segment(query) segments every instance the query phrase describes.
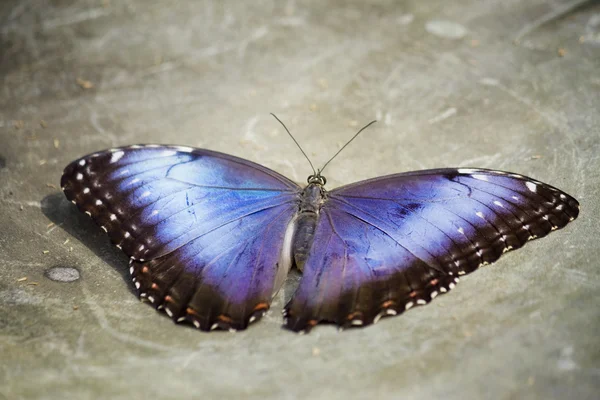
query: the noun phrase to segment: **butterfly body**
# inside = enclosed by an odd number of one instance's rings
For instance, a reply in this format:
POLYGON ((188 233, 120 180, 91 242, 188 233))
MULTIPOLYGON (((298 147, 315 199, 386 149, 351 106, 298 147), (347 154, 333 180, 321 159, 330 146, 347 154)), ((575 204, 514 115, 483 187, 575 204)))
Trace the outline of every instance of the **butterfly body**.
POLYGON ((302 192, 297 216, 294 220, 295 225, 294 228, 293 244, 292 248, 294 263, 297 268, 302 271, 312 245, 315 231, 318 221, 320 210, 326 200, 326 192, 321 181, 317 183, 310 183, 302 192))
POLYGON ((295 266, 303 272, 298 289, 284 310, 286 328, 306 332, 320 322, 330 322, 342 327, 369 325, 382 317, 399 314, 415 306, 425 304, 456 286, 458 277, 497 260, 503 254, 562 227, 577 217, 580 205, 573 197, 551 186, 522 175, 483 169, 449 168, 395 174, 359 182, 328 191, 324 187, 326 179, 318 174, 310 176, 304 189, 282 175, 253 162, 214 151, 179 146, 138 145, 101 151, 74 161, 66 167, 60 184, 67 198, 103 228, 113 242, 130 257, 130 273, 141 298, 165 312, 176 322, 188 322, 203 330, 221 329, 238 330, 259 319, 269 308, 272 297, 280 288, 290 268, 295 266))

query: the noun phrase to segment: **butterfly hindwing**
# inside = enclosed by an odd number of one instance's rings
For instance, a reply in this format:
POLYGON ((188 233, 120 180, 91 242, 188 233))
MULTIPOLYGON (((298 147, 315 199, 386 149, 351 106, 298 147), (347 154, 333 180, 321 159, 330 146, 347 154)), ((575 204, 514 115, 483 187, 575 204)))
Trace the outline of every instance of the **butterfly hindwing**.
POLYGON ((304 332, 321 321, 332 322, 341 326, 367 325, 386 315, 395 315, 416 305, 424 304, 454 287, 460 276, 498 259, 503 253, 523 246, 527 241, 547 235, 550 231, 561 228, 578 216, 579 205, 575 199, 554 187, 520 175, 481 169, 440 169, 392 175, 356 183, 331 191, 321 213, 310 254, 306 262, 298 291, 285 309, 287 328, 304 332))
POLYGON ((65 170, 61 183, 66 196, 105 230, 113 242, 130 257, 130 271, 140 295, 159 308, 163 308, 175 321, 187 320, 203 330, 218 328, 242 329, 268 309, 272 294, 280 287, 290 263, 283 256, 287 228, 296 211, 300 187, 288 179, 264 167, 239 158, 211 151, 184 147, 148 145, 114 149, 90 155, 71 163, 65 170))
POLYGON ((296 206, 287 203, 239 219, 234 223, 228 224, 192 240, 184 246, 163 256, 147 261, 130 260, 132 276, 141 296, 147 298, 156 308, 164 308, 166 313, 176 320, 187 321, 204 330, 217 328, 242 329, 259 317, 268 309, 274 290, 278 289, 289 269, 283 267, 279 268, 286 230, 296 206))

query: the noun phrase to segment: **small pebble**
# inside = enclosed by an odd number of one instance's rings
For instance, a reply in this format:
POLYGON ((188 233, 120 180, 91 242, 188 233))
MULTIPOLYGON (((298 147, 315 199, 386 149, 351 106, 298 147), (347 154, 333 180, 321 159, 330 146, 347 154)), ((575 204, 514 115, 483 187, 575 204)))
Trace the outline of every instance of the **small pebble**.
POLYGON ((80 274, 78 270, 74 268, 66 267, 55 267, 48 269, 45 273, 46 277, 54 281, 61 282, 72 282, 77 280, 80 278, 80 274))

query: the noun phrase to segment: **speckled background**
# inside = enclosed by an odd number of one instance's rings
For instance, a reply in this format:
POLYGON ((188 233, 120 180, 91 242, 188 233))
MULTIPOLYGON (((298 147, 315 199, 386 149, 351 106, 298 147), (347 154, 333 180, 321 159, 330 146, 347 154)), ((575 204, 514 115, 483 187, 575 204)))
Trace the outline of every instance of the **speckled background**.
POLYGON ((600 4, 596 1, 553 0, 427 1, 294 1, 4 0, 0 5, 0 364, 0 399, 115 399, 150 398, 268 399, 427 398, 474 399, 595 399, 600 389, 600 247, 598 243, 600 164, 600 4), (370 327, 340 333, 326 325, 303 337, 281 329, 281 309, 299 277, 292 276, 265 319, 244 332, 206 334, 174 323, 138 301, 127 275, 127 258, 110 244, 101 230, 65 200, 58 187, 62 168, 73 159, 95 150, 135 143, 161 142, 210 148, 257 161, 302 183, 310 172, 306 161, 269 112, 278 113, 318 165, 331 156, 361 125, 375 118, 379 120, 328 167, 329 187, 383 174, 433 167, 470 166, 516 171, 559 187, 581 200, 581 215, 574 223, 463 279, 457 289, 430 304, 370 327))

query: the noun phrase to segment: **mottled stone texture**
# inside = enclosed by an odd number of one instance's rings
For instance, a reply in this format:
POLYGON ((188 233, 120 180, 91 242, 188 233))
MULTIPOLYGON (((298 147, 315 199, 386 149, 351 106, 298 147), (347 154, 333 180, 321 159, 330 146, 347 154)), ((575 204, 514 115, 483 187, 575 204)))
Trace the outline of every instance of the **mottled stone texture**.
POLYGON ((290 1, 4 0, 0 6, 0 320, 0 399, 200 398, 245 399, 323 398, 594 399, 600 389, 599 232, 600 198, 600 4, 580 0, 406 1, 290 1), (306 161, 269 112, 283 119, 317 165, 324 163, 361 125, 376 117, 380 122, 365 132, 327 168, 328 188, 373 176, 423 168, 467 166, 515 171, 559 187, 581 200, 581 214, 574 223, 463 279, 456 289, 429 305, 367 328, 340 332, 322 325, 303 337, 281 329, 281 308, 298 282, 293 275, 262 322, 244 332, 206 334, 174 323, 136 300, 124 257, 92 222, 67 202, 57 186, 64 165, 91 151, 128 144, 158 142, 210 148, 257 161, 303 183, 310 172, 306 161), (53 267, 77 269, 80 279, 49 279, 53 267))

